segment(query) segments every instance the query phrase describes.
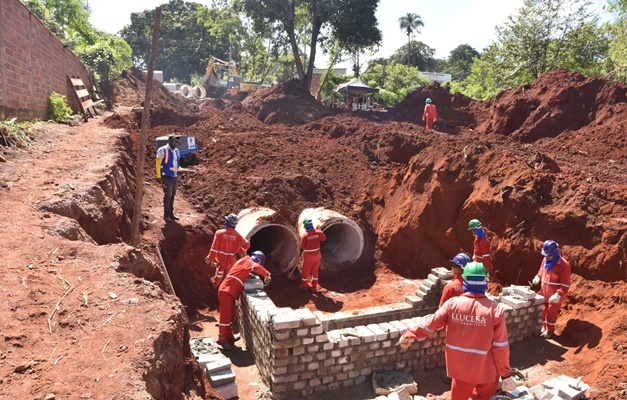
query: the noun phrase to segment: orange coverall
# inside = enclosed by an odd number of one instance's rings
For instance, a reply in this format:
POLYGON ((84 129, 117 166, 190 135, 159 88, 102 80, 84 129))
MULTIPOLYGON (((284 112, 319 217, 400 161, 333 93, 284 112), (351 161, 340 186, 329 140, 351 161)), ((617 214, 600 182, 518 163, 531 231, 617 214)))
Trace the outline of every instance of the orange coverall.
POLYGON ((446 359, 447 375, 452 379, 451 400, 467 400, 471 397, 476 400, 487 400, 495 394, 500 377, 509 377, 511 373, 509 362, 509 347, 505 311, 499 303, 489 299, 483 294, 464 293, 463 295, 450 299, 432 315, 423 318, 422 323, 404 331, 404 338, 423 339, 442 327, 447 326, 445 355, 446 359))
POLYGON ((490 243, 486 235, 481 238, 475 237, 473 245, 474 245, 474 252, 473 257, 474 261, 479 262, 483 264, 488 274, 491 272, 492 264, 490 253, 490 243))
POLYGON ((551 270, 545 270, 544 265, 546 258, 542 261, 539 272, 537 274, 541 279, 541 293, 544 298, 544 306, 542 316, 542 329, 552 333, 555 331, 555 326, 562 303, 566 300, 567 295, 571 282, 571 267, 568 262, 561 255, 560 258, 551 270), (561 298, 559 302, 555 304, 549 304, 549 297, 558 292, 561 298))
POLYGON ((236 254, 245 254, 250 246, 250 242, 244 238, 233 228, 224 228, 219 230, 215 233, 211 249, 206 258, 207 262, 214 260, 218 261, 218 268, 216 269, 214 277, 210 278, 214 287, 218 287, 222 281, 224 274, 229 272, 230 269, 236 261, 236 254))
POLYGON ((311 286, 313 290, 317 290, 319 271, 319 266, 321 258, 320 247, 320 242, 325 241, 326 237, 322 231, 318 229, 308 230, 302 235, 300 245, 303 250, 303 259, 302 278, 300 287, 303 289, 308 289, 308 281, 311 273, 312 279, 311 286))
POLYGON ((464 293, 463 284, 463 276, 457 276, 444 287, 439 305, 440 308, 450 298, 462 295, 464 293))
POLYGON ((427 104, 425 106, 423 114, 422 119, 426 121, 426 128, 427 130, 431 130, 433 121, 438 117, 436 106, 433 104, 427 104))
POLYGON ((265 278, 269 273, 264 267, 252 260, 250 256, 245 256, 234 264, 222 283, 218 291, 219 305, 219 330, 218 343, 224 343, 234 337, 232 325, 235 315, 235 302, 240 296, 244 288, 244 283, 251 272, 265 278))

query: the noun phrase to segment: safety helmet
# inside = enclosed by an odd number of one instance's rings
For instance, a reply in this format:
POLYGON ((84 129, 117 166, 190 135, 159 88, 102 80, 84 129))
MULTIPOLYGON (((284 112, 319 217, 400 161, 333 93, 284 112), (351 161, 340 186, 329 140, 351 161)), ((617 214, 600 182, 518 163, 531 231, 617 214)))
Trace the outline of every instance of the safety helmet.
POLYGON ((477 229, 483 228, 481 222, 477 219, 472 219, 471 221, 470 219, 468 226, 468 230, 477 229))
POLYGON ((470 262, 466 264, 462 276, 466 281, 470 277, 476 277, 474 278, 483 277, 483 278, 487 277, 487 272, 483 263, 477 262, 470 262))
POLYGON ((306 230, 307 226, 308 225, 313 225, 312 219, 311 218, 307 218, 303 220, 303 226, 306 230))
POLYGON ((547 240, 543 243, 541 253, 544 256, 548 256, 549 254, 553 254, 558 251, 559 245, 555 241, 551 240, 547 240))
POLYGON ((433 101, 429 98, 426 99, 426 104, 431 104, 432 102, 433 101))
POLYGON ((261 251, 257 250, 252 253, 251 258, 253 261, 261 265, 263 265, 265 262, 265 254, 261 251))
POLYGON ((239 218, 234 214, 230 214, 226 216, 225 217, 226 221, 228 221, 230 225, 231 225, 234 227, 236 226, 239 220, 239 218))
POLYGON ((459 267, 463 269, 471 260, 469 256, 467 254, 463 253, 459 253, 451 260, 449 261, 455 264, 459 267))

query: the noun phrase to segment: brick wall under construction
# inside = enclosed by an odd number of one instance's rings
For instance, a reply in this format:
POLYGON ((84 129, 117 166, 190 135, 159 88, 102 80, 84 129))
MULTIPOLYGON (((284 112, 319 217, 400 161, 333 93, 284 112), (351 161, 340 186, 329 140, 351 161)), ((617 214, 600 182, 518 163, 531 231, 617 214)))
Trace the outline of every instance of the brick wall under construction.
POLYGON ((48 114, 47 99, 53 91, 66 96, 70 106, 75 112, 79 112, 79 105, 66 76, 79 76, 91 91, 91 86, 87 70, 83 63, 33 14, 18 0, 0 0, 0 120, 16 117, 21 120, 38 118, 46 119, 48 114))
MULTIPOLYGON (((437 307, 442 288, 451 278, 450 272, 443 268, 437 268, 423 281, 419 290, 406 296, 405 302, 359 310, 329 314, 305 309, 277 308, 261 288, 245 291, 238 304, 238 317, 240 328, 262 378, 271 390, 275 399, 284 399, 331 391, 356 385, 371 379, 374 371, 390 370, 409 372, 414 369, 427 369, 445 365, 445 332, 444 328, 423 341, 414 341, 409 351, 402 351, 397 343, 404 329, 417 324, 420 317, 432 313, 437 307)), ((510 344, 517 342, 539 332, 544 298, 524 287, 508 287, 495 299, 500 302, 506 310, 510 344)))

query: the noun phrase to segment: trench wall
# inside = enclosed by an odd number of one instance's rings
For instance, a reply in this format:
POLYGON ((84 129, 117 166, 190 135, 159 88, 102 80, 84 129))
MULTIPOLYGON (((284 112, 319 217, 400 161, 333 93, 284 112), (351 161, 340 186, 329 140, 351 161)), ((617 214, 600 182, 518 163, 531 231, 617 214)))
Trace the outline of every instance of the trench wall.
POLYGON ((91 86, 88 72, 84 64, 33 14, 18 0, 0 0, 0 120, 16 117, 21 120, 38 118, 46 120, 48 115, 47 100, 52 91, 65 95, 71 108, 75 113, 79 112, 79 105, 66 76, 79 76, 91 93, 91 86))
MULTIPOLYGON (((238 305, 240 328, 264 382, 270 387, 275 399, 302 397, 356 385, 371 379, 373 371, 394 370, 409 372, 414 369, 427 369, 444 366, 445 330, 441 330, 420 342, 415 341, 409 351, 402 350, 396 345, 405 328, 418 324, 420 317, 431 313, 437 308, 442 288, 450 279, 450 272, 443 268, 434 269, 416 292, 406 296, 405 302, 363 310, 326 314, 305 309, 277 308, 259 285, 244 292, 238 305)), ((510 343, 518 342, 539 331, 544 298, 524 288, 510 286, 494 299, 500 302, 507 311, 507 323, 510 343)))

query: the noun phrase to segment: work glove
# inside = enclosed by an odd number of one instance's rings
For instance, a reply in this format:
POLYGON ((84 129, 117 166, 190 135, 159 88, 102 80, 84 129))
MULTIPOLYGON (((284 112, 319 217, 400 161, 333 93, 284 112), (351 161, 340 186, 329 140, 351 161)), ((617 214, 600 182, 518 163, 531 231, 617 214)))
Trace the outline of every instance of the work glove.
POLYGON ((502 379, 501 385, 501 389, 504 391, 510 391, 515 390, 518 385, 517 384, 515 380, 514 380, 511 376, 506 378, 502 379))
POLYGON ((554 293, 549 299, 549 303, 552 304, 558 304, 561 299, 561 295, 560 297, 559 293, 554 293))
POLYGON ((532 285, 534 286, 538 286, 540 283, 540 278, 539 276, 535 276, 533 280, 532 281, 532 285))
POLYGON ((265 277, 263 278, 264 286, 268 286, 270 284, 271 280, 271 275, 270 273, 265 277))
POLYGON ((410 347, 413 341, 413 339, 409 338, 403 336, 398 343, 401 349, 406 350, 410 347))

